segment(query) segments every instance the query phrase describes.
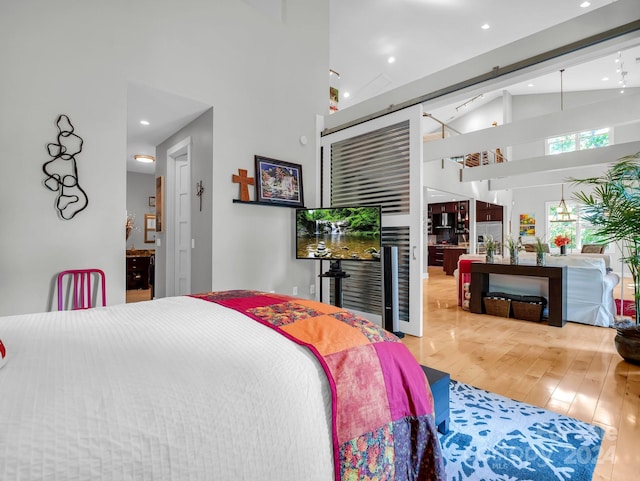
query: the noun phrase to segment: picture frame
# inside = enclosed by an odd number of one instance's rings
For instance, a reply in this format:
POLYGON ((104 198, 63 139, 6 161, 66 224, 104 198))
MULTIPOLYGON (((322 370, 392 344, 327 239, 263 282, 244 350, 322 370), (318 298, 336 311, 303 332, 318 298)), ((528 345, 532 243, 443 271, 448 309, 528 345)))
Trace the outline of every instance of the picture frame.
POLYGON ((144 243, 155 243, 156 237, 156 214, 144 214, 144 243))
POLYGON ((156 198, 155 196, 152 196, 148 197, 148 206, 151 207, 155 207, 156 203, 156 198))
POLYGON ((257 202, 291 206, 303 206, 303 190, 302 165, 257 155, 255 155, 256 197, 257 202))
POLYGON ((160 176, 156 178, 156 194, 155 198, 156 204, 156 214, 155 212, 156 220, 156 232, 163 232, 164 210, 164 176, 160 176))

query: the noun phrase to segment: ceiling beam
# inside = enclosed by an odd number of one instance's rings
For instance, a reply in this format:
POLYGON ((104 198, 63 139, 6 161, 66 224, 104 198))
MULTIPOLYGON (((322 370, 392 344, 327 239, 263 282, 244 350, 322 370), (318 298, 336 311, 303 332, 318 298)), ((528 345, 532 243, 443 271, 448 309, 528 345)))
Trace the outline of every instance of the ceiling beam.
POLYGON ((589 166, 609 164, 624 156, 640 152, 640 140, 603 147, 561 154, 542 156, 497 164, 478 166, 461 170, 461 182, 467 182, 485 180, 490 180, 490 190, 499 190, 532 185, 531 174, 543 174, 555 173, 556 182, 542 182, 538 185, 553 183, 561 183, 574 174, 569 171, 589 166))

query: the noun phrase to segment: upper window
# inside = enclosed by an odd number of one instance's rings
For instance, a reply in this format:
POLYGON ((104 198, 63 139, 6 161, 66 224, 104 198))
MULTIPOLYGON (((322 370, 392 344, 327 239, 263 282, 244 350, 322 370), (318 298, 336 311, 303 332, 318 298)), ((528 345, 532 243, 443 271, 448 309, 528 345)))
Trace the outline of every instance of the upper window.
POLYGON ((546 141, 546 154, 551 155, 606 146, 613 144, 612 133, 611 128, 603 128, 601 129, 579 132, 548 138, 546 141))

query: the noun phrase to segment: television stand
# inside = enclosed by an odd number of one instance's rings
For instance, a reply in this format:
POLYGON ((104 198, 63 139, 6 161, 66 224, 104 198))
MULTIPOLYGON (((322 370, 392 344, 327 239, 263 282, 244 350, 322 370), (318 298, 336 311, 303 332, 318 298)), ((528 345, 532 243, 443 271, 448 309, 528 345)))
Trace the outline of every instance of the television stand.
POLYGON ((336 307, 342 308, 343 301, 342 284, 342 279, 349 277, 351 276, 345 272, 341 268, 341 261, 338 260, 330 263, 330 269, 326 272, 319 275, 319 277, 334 278, 334 303, 336 307))

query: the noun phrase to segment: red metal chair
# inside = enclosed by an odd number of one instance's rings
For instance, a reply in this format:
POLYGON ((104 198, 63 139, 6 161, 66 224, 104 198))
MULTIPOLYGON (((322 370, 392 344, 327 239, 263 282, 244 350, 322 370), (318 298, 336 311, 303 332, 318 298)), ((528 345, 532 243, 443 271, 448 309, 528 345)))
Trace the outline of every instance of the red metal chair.
MULTIPOLYGON (((106 306, 106 294, 105 275, 103 271, 99 269, 83 269, 79 270, 68 270, 60 272, 57 277, 58 301, 58 310, 65 310, 64 287, 64 281, 67 277, 66 290, 69 295, 73 296, 71 300, 72 310, 82 309, 86 309, 97 306, 97 291, 100 283, 101 284, 102 306, 106 306), (95 284, 91 283, 95 280, 95 284)), ((70 304, 68 296, 66 304, 70 304)))

